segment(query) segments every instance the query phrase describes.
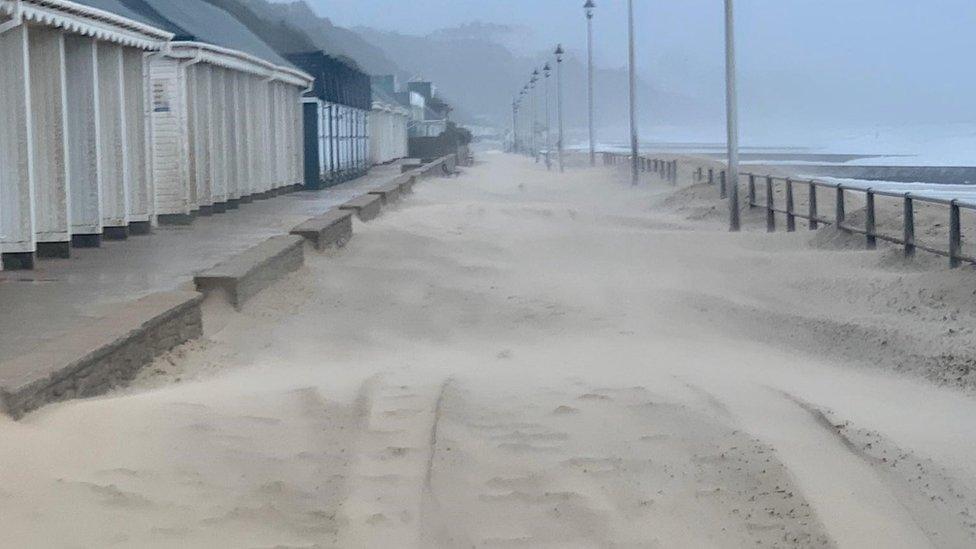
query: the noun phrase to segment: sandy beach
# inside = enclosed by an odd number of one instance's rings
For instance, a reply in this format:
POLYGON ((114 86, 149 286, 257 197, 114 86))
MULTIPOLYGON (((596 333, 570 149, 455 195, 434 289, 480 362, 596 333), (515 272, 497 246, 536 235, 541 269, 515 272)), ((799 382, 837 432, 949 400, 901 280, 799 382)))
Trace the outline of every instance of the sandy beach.
POLYGON ((205 304, 205 337, 159 359, 132 385, 103 398, 53 404, 17 422, 0 418, 0 545, 11 547, 307 548, 616 547, 972 547, 976 542, 976 334, 976 273, 923 255, 906 264, 893 247, 868 252, 810 231, 765 234, 760 212, 747 212, 744 233, 725 233, 720 202, 703 187, 673 188, 651 177, 632 188, 623 168, 574 168, 561 175, 522 157, 486 152, 456 178, 430 179, 372 223, 356 225, 354 239, 342 250, 308 255, 305 267, 262 293, 237 313, 217 301, 205 304))

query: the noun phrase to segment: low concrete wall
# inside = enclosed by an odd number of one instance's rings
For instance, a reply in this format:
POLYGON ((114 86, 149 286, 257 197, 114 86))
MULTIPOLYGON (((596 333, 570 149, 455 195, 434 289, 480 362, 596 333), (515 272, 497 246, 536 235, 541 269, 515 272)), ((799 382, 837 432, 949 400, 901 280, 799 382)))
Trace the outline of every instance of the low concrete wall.
POLYGON ((150 295, 120 307, 111 313, 84 325, 67 335, 49 342, 35 352, 0 364, 0 411, 16 418, 49 403, 75 398, 97 396, 133 378, 139 370, 159 355, 202 334, 201 294, 194 292, 163 292, 150 295))
POLYGON ((380 196, 367 194, 353 199, 339 206, 340 210, 346 210, 355 212, 362 222, 369 221, 377 217, 381 213, 382 199, 380 196))
POLYGON ((380 196, 382 200, 382 205, 387 205, 398 200, 400 196, 400 184, 392 183, 372 190, 368 194, 380 196))
POLYGON ((194 279, 197 290, 205 293, 222 292, 233 306, 239 310, 246 301, 283 276, 300 268, 304 262, 303 237, 295 235, 283 235, 273 237, 197 275, 194 279))
POLYGON ((416 182, 416 176, 411 174, 406 174, 406 177, 400 177, 396 179, 396 182, 399 187, 400 194, 413 193, 413 188, 416 182))
POLYGON ((321 251, 331 247, 342 247, 351 239, 353 231, 352 212, 338 209, 331 209, 324 214, 310 219, 292 229, 289 234, 301 236, 310 242, 316 250, 321 251))
MULTIPOLYGON (((0 364, 0 411, 17 418, 48 403, 75 398, 97 396, 131 379, 138 371, 160 354, 202 335, 201 292, 161 292, 126 304, 113 312, 82 326, 68 335, 52 341, 36 352, 0 364)), ((203 292, 221 291, 238 310, 250 298, 286 274, 298 269, 304 263, 304 240, 308 239, 317 248, 344 245, 352 235, 351 215, 355 211, 365 222, 380 214, 382 201, 395 200, 401 192, 409 192, 418 180, 425 177, 449 175, 455 171, 456 155, 451 154, 392 178, 389 184, 303 223, 292 230, 292 234, 273 237, 196 276, 196 288, 203 292)), ((275 194, 292 189, 278 189, 275 194)))

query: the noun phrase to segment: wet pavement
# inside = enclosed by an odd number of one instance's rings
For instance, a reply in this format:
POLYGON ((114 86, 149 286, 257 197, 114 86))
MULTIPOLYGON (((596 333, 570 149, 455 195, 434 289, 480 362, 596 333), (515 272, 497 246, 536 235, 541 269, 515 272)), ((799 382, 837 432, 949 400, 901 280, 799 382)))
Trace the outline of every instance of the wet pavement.
POLYGON ((193 275, 272 236, 285 233, 297 224, 382 184, 400 173, 399 163, 373 168, 367 176, 320 191, 301 191, 243 205, 239 209, 196 219, 190 226, 160 226, 146 236, 133 236, 123 241, 105 241, 99 249, 73 249, 71 259, 46 259, 37 261, 34 271, 0 271, 0 308, 6 313, 0 316, 0 363, 36 348, 81 324, 97 318, 106 308, 156 292, 191 287, 193 275))

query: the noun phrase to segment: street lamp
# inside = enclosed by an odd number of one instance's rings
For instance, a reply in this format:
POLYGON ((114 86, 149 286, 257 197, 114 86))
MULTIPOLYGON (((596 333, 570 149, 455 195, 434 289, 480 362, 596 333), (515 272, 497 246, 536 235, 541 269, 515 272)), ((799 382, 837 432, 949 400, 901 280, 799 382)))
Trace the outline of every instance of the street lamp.
POLYGON ((517 154, 518 150, 518 111, 519 107, 517 98, 513 96, 512 104, 513 118, 512 146, 512 152, 517 154))
MULTIPOLYGON (((525 148, 529 143, 527 137, 529 136, 525 136, 525 131, 523 128, 522 152, 527 152, 525 148)), ((527 83, 523 88, 520 93, 520 103, 525 97, 528 93, 529 87, 527 83)), ((527 117, 523 113, 523 122, 526 122, 525 118, 527 117)))
POLYGON ((631 156, 632 184, 636 186, 639 182, 639 164, 638 155, 639 149, 636 108, 636 80, 634 26, 634 19, 633 0, 628 0, 629 53, 629 77, 630 101, 631 156))
POLYGON ((729 207, 729 230, 733 232, 740 230, 738 190, 739 175, 737 97, 734 28, 734 15, 733 0, 725 0, 726 62, 726 102, 728 159, 727 174, 727 183, 729 207))
POLYGON ((594 13, 595 3, 591 0, 587 0, 584 6, 587 22, 588 52, 588 61, 587 65, 588 77, 588 110, 589 132, 589 144, 590 162, 591 166, 596 166, 594 127, 594 82, 593 59, 593 36, 592 21, 594 13))
POLYGON ((537 131, 538 125, 537 116, 536 93, 534 92, 539 74, 537 69, 533 71, 530 80, 530 90, 532 118, 531 131, 532 153, 537 164, 539 160, 538 156, 537 137, 537 131))
POLYGON ((551 73, 551 68, 548 62, 543 67, 545 98, 545 114, 546 118, 545 125, 545 142, 546 146, 545 159, 547 170, 551 170, 551 162, 550 158, 551 142, 550 122, 551 118, 549 96, 549 80, 551 73))
POLYGON ((558 139, 557 144, 560 172, 564 172, 564 163, 563 152, 564 144, 563 121, 563 106, 562 83, 562 74, 561 69, 564 51, 560 43, 557 47, 554 53, 556 57, 557 65, 556 69, 557 75, 557 107, 558 129, 558 139))

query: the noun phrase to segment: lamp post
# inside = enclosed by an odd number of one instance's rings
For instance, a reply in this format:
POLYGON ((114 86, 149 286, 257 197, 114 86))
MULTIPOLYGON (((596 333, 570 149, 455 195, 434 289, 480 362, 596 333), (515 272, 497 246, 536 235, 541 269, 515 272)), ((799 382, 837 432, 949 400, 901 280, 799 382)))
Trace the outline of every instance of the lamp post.
MULTIPOLYGON (((562 83, 562 74, 561 69, 564 52, 560 44, 556 47, 555 53, 557 64, 556 68, 557 78, 557 107, 558 129, 558 139, 557 144, 560 172, 564 172, 564 159, 563 155, 564 143, 563 120, 563 106, 562 83)), ((591 154, 593 153, 591 146, 591 154)))
POLYGON ((533 70, 530 80, 531 111, 532 111, 531 131, 532 153, 537 164, 539 160, 538 156, 537 135, 537 110, 535 89, 539 74, 538 70, 533 70))
POLYGON ((517 153, 518 151, 518 109, 519 107, 517 98, 513 95, 512 105, 513 117, 512 148, 512 152, 517 153))
MULTIPOLYGON (((596 163, 595 148, 594 115, 594 82, 593 59, 593 36, 592 21, 594 13, 595 3, 591 0, 587 0, 584 6, 587 22, 588 56, 587 64, 588 80, 588 110, 589 132, 589 143, 590 165, 595 167, 596 163)), ((560 99, 560 109, 562 103, 560 99)))
POLYGON ((639 169, 638 159, 639 147, 636 108, 636 80, 634 26, 634 21, 633 0, 628 0, 629 53, 629 78, 630 100, 631 157, 632 184, 636 186, 639 182, 639 169))
POLYGON ((545 125, 545 143, 546 147, 545 156, 545 162, 547 170, 551 170, 551 161, 550 157, 551 143, 551 125, 550 127, 551 116, 549 96, 549 81, 551 73, 551 68, 548 62, 543 67, 545 97, 545 114, 546 118, 545 125))
POLYGON ((739 175, 737 99, 734 29, 734 15, 733 0, 725 0, 726 62, 726 85, 727 142, 728 150, 727 183, 729 207, 729 230, 733 232, 740 230, 738 190, 739 175))
MULTIPOLYGON (((523 125, 522 136, 521 140, 520 152, 526 153, 525 147, 528 145, 525 133, 524 124, 523 125)), ((520 113, 521 111, 521 104, 525 97, 528 92, 528 84, 526 84, 521 91, 519 100, 520 104, 520 113)), ((522 119, 523 123, 525 122, 525 113, 523 113, 522 119)))

